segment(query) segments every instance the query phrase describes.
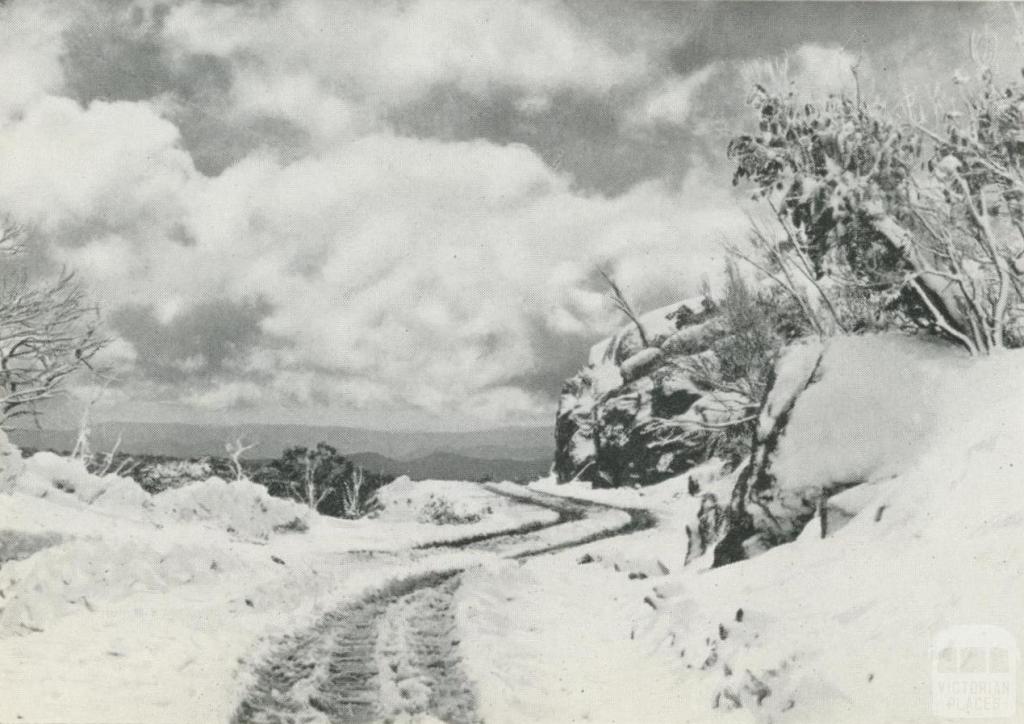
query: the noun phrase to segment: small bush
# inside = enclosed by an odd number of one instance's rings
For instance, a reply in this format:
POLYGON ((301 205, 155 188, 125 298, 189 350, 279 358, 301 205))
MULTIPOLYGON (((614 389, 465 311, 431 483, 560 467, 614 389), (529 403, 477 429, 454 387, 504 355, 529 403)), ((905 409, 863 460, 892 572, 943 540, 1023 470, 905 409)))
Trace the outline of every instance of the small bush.
POLYGON ((299 517, 296 517, 286 523, 274 526, 272 530, 276 533, 300 533, 308 531, 309 527, 306 521, 299 517))
POLYGON ((479 512, 469 511, 458 511, 453 503, 447 498, 431 495, 418 514, 418 522, 440 525, 459 525, 476 523, 482 520, 483 516, 492 512, 489 506, 479 512))

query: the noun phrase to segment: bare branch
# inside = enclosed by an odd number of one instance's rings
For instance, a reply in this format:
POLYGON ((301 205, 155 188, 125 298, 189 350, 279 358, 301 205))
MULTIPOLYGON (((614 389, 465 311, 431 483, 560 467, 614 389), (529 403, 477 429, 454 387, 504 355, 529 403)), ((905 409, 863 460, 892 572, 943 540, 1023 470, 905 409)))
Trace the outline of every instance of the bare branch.
POLYGON ((611 291, 610 296, 616 308, 631 320, 636 327, 643 347, 648 347, 649 343, 646 331, 625 296, 615 281, 606 271, 598 269, 599 273, 608 285, 611 291))

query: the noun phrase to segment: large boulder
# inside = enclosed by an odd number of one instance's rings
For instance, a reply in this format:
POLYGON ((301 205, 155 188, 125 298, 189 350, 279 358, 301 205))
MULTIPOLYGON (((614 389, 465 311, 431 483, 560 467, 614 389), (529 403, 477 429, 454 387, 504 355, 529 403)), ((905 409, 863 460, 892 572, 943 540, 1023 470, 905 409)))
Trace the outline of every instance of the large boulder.
POLYGON ((686 372, 688 359, 705 352, 724 334, 714 305, 696 297, 641 316, 647 343, 645 347, 636 326, 631 324, 592 348, 588 365, 564 384, 556 420, 555 472, 561 482, 577 479, 590 481, 596 486, 647 485, 676 475, 707 459, 701 441, 691 434, 685 434, 680 424, 694 416, 705 417, 709 390, 701 389, 686 372))
POLYGON ((806 339, 787 348, 780 357, 760 413, 751 456, 738 475, 728 501, 721 496, 703 498, 698 524, 691 529, 688 560, 712 553, 715 565, 722 565, 753 556, 772 547, 796 539, 810 523, 819 537, 833 534, 869 503, 877 488, 911 465, 935 429, 937 397, 933 382, 938 372, 964 362, 958 350, 921 337, 886 334, 835 337, 825 343, 806 339))

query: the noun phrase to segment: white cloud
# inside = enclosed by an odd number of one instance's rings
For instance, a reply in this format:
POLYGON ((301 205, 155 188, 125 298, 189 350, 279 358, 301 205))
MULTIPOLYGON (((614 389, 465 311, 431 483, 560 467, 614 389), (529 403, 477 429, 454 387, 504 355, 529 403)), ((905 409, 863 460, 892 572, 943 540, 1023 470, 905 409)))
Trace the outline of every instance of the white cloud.
POLYGON ((236 381, 218 385, 209 390, 185 395, 181 401, 204 410, 221 411, 235 408, 252 406, 261 403, 265 398, 264 388, 252 382, 236 381))
POLYGON ((178 128, 158 115, 148 103, 107 102, 95 101, 85 110, 71 99, 46 96, 26 108, 20 121, 0 128, 0 156, 3 160, 3 172, 0 176, 0 207, 16 210, 21 219, 50 234, 66 224, 91 220, 113 229, 137 229, 173 218, 178 211, 173 203, 177 191, 195 172, 190 156, 177 146, 178 128))
POLYGON ((482 96, 497 86, 509 86, 529 92, 533 107, 543 107, 552 92, 570 87, 599 93, 642 78, 650 69, 642 52, 620 53, 589 33, 559 4, 534 0, 528 2, 433 0, 368 4, 311 0, 271 5, 254 4, 214 5, 193 1, 174 8, 166 20, 165 37, 177 54, 206 53, 232 60, 237 82, 231 92, 236 113, 275 112, 300 124, 318 137, 335 135, 358 123, 365 111, 418 99, 440 83, 482 96))
POLYGON ((20 112, 26 105, 59 88, 64 80, 59 58, 63 50, 63 34, 73 18, 74 2, 65 3, 25 0, 16 0, 0 8, 0 79, 0 122, 12 114, 20 112))
MULTIPOLYGON (((459 3, 425 0, 406 6, 313 2, 219 5, 188 2, 173 9, 165 26, 176 52, 207 52, 231 59, 235 73, 231 111, 234 119, 267 113, 299 122, 317 141, 309 156, 286 163, 270 150, 254 152, 213 178, 198 173, 161 98, 150 102, 94 102, 87 106, 52 95, 60 77, 41 73, 32 93, 20 95, 20 116, 0 128, 0 206, 56 242, 47 249, 55 261, 73 266, 107 310, 128 304, 151 306, 159 324, 172 325, 201 303, 263 300, 270 311, 262 324, 275 349, 258 349, 228 371, 236 377, 160 393, 199 409, 220 411, 247 406, 336 404, 351 409, 421 409, 449 419, 523 420, 549 413, 546 392, 516 382, 544 365, 550 339, 579 339, 582 362, 587 341, 621 324, 593 277, 596 266, 609 267, 641 307, 688 292, 718 255, 717 235, 737 228, 728 194, 705 190, 696 180, 680 190, 652 181, 613 198, 579 191, 528 147, 479 141, 452 142, 396 136, 365 120, 366 107, 411 101, 439 82, 481 95, 497 84, 518 87, 531 110, 542 111, 554 91, 567 87, 601 92, 649 72, 642 55, 616 52, 588 35, 560 6, 544 3, 459 3)), ((644 111, 649 121, 683 115, 701 78, 691 77, 652 94, 644 111)), ((199 372, 202 359, 182 360, 178 372, 199 372)))
MULTIPOLYGON (((339 395, 353 407, 377 401, 477 416, 505 404, 521 412, 540 409, 542 395, 514 388, 509 381, 535 366, 548 350, 533 347, 538 324, 550 334, 595 335, 619 323, 591 278, 595 267, 613 265, 623 285, 643 299, 680 293, 694 285, 716 253, 715 232, 735 226, 725 200, 702 197, 694 186, 677 192, 656 182, 640 186, 614 199, 580 193, 528 148, 477 142, 447 143, 377 134, 336 146, 323 156, 285 164, 257 153, 212 180, 176 167, 175 135, 166 132, 162 144, 146 144, 152 178, 132 163, 134 140, 114 155, 128 161, 104 183, 85 182, 79 193, 53 191, 45 174, 25 176, 19 186, 24 207, 35 218, 44 211, 35 195, 50 195, 42 223, 59 227, 73 221, 88 230, 90 209, 101 221, 117 206, 149 221, 144 239, 105 233, 55 253, 78 269, 107 304, 152 304, 167 324, 188 305, 211 299, 266 300, 272 309, 264 330, 289 346, 290 357, 262 361, 271 376, 313 369, 354 383, 345 388, 330 380, 303 380, 305 400, 315 392, 339 395), (172 239, 182 226, 193 243, 185 246, 172 239)), ((285 388, 256 389, 239 384, 192 396, 189 402, 209 408, 246 404, 287 393, 285 388)), ((112 133, 122 127, 120 114, 104 115, 112 133)), ((111 134, 95 133, 105 146, 111 134)))
POLYGON ((663 124, 684 125, 693 109, 696 95, 719 69, 718 65, 712 64, 684 77, 672 77, 666 80, 646 94, 638 105, 628 116, 628 121, 635 126, 644 126, 654 124, 663 124))

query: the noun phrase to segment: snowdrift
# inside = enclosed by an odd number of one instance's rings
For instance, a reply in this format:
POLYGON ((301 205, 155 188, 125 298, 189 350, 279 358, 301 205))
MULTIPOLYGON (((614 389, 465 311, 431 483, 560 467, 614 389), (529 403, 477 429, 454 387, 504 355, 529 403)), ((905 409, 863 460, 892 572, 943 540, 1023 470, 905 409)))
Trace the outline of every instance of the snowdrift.
POLYGON ((304 529, 308 527, 309 509, 293 502, 270 496, 264 487, 245 480, 228 482, 216 477, 152 495, 146 492, 133 480, 115 475, 98 476, 89 473, 81 461, 41 451, 26 460, 19 474, 6 478, 0 492, 19 493, 44 499, 52 503, 73 508, 90 507, 110 513, 142 518, 155 524, 178 522, 198 521, 242 538, 266 539, 275 532, 304 529))

